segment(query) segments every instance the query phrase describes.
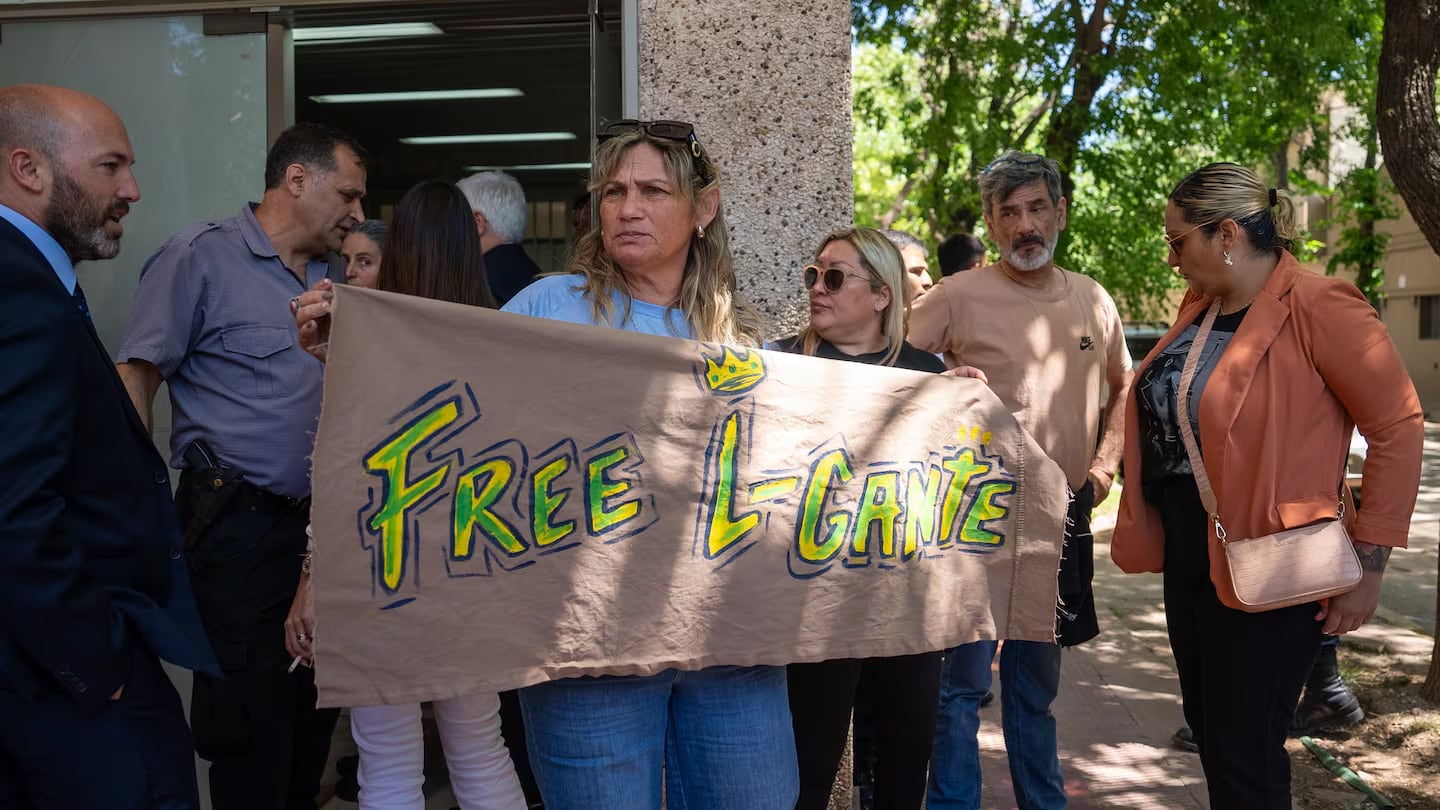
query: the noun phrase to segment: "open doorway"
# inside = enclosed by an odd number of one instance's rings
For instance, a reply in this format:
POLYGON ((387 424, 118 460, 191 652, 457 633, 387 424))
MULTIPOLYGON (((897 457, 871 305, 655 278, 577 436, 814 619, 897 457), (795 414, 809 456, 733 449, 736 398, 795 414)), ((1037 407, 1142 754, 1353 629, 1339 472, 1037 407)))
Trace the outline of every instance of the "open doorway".
MULTIPOLYGON (((324 122, 353 134, 372 155, 366 213, 383 219, 409 186, 430 177, 458 180, 484 166, 509 171, 524 185, 530 207, 525 248, 544 271, 558 269, 569 240, 569 202, 583 190, 596 120, 622 117, 623 21, 633 29, 634 0, 512 0, 429 2, 298 0, 247 12, 213 0, 149 0, 138 2, 0 0, 0 85, 25 82, 57 84, 94 94, 112 106, 126 123, 139 160, 136 170, 145 195, 127 222, 124 251, 117 260, 78 267, 92 320, 106 345, 118 348, 142 265, 171 235, 198 221, 231 217, 247 202, 260 199, 268 137, 297 120, 324 122), (410 100, 325 98, 359 93, 431 94, 410 100)), ((170 396, 159 392, 151 427, 163 454, 170 455, 170 396)), ((174 670, 178 689, 188 706, 190 674, 174 670)), ((432 806, 452 807, 443 790, 431 796, 432 806)), ((338 776, 332 763, 323 780, 332 785, 338 776)), ((203 763, 200 794, 209 806, 203 763)), ((336 742, 348 743, 348 731, 341 727, 336 742)))
POLYGON ((450 2, 298 8, 284 15, 293 40, 294 120, 326 122, 356 136, 372 156, 366 212, 387 221, 393 205, 412 184, 429 177, 456 180, 477 171, 496 169, 515 175, 525 189, 530 211, 524 248, 544 271, 559 270, 570 237, 570 203, 585 190, 595 120, 621 118, 621 0, 601 0, 592 11, 592 0, 500 0, 486 3, 450 2))

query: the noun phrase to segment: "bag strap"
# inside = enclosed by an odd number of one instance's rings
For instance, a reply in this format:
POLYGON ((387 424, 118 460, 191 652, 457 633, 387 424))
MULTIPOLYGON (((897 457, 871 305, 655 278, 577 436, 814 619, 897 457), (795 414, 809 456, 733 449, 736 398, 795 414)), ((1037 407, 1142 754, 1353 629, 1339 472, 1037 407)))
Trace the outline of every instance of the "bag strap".
POLYGON ((1189 408, 1189 393, 1198 369, 1199 360, 1221 306, 1218 298, 1207 312, 1187 354, 1182 371, 1177 392, 1177 417, 1181 434, 1190 462, 1202 503, 1214 526, 1217 538, 1223 543, 1225 539, 1225 531, 1218 515, 1218 503, 1204 466, 1203 460, 1192 429, 1189 408))
MULTIPOLYGON (((1226 533, 1218 513, 1218 503, 1207 474, 1189 417, 1189 393, 1198 369, 1200 357, 1221 307, 1218 298, 1207 312, 1187 354, 1177 392, 1177 415, 1180 431, 1191 465, 1192 471, 1202 503, 1214 527, 1216 537, 1223 545, 1226 541, 1226 533)), ((1344 519, 1344 498, 1341 494, 1337 510, 1337 519, 1344 519)), ((1340 487, 1342 494, 1344 487, 1343 464, 1340 487)))

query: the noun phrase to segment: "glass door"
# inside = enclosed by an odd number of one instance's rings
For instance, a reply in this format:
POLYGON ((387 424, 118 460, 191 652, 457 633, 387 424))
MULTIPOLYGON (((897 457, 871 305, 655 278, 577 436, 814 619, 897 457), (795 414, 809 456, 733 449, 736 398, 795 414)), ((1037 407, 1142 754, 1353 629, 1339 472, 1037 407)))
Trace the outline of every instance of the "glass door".
MULTIPOLYGON (((141 268, 169 236, 195 221, 233 216, 246 201, 260 199, 266 146, 266 50, 264 33, 207 37, 201 15, 126 19, 5 23, 0 31, 0 84, 33 83, 60 85, 95 95, 114 109, 126 124, 137 157, 136 172, 142 197, 128 216, 120 256, 112 261, 81 264, 77 269, 99 334, 112 352, 118 348, 141 268)), ((169 398, 163 391, 155 400, 155 440, 168 453, 170 422, 169 398)))

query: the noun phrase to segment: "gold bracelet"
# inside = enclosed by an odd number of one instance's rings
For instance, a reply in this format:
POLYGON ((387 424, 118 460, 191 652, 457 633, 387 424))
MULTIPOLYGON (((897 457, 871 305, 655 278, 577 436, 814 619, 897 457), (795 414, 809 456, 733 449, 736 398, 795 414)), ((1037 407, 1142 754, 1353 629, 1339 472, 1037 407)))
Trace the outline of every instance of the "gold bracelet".
POLYGON ((312 565, 312 555, 310 552, 306 552, 300 555, 302 560, 301 569, 302 576, 308 577, 311 575, 312 565))

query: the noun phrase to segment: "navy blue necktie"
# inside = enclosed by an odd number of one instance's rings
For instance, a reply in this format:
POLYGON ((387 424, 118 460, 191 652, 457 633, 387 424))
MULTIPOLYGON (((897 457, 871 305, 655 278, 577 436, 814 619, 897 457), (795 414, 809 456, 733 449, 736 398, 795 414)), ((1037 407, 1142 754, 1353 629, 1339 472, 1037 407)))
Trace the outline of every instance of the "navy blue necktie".
POLYGON ((82 289, 77 283, 73 294, 73 298, 80 312, 90 319, 90 312, 82 289))

